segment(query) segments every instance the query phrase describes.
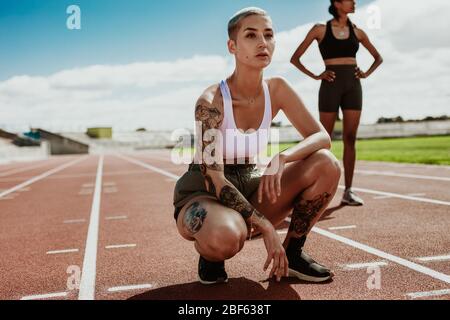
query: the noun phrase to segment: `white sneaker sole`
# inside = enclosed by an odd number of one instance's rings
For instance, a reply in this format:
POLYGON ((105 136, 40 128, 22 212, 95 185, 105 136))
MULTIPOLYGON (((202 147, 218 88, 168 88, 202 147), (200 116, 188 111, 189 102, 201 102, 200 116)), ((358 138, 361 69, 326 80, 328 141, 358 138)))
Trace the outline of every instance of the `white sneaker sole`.
POLYGON ((206 285, 220 284, 224 283, 228 283, 228 278, 223 281, 207 281, 203 280, 198 276, 197 275, 198 279, 198 280, 201 284, 206 285))
POLYGON ((341 203, 351 206, 363 206, 363 203, 355 202, 350 202, 346 200, 341 200, 341 203))
POLYGON ((333 272, 330 273, 330 276, 324 277, 315 277, 306 275, 292 269, 289 269, 289 271, 288 275, 291 277, 296 277, 301 280, 318 283, 319 282, 327 281, 328 280, 334 276, 333 272))

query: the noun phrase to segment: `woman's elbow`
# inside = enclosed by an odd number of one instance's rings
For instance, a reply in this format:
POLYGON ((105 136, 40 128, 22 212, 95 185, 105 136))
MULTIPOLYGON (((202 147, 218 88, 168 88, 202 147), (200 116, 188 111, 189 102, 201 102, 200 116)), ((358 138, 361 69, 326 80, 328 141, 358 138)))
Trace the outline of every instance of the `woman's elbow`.
POLYGON ((326 132, 322 132, 323 134, 323 143, 324 147, 322 148, 330 150, 332 145, 332 143, 330 135, 326 132))

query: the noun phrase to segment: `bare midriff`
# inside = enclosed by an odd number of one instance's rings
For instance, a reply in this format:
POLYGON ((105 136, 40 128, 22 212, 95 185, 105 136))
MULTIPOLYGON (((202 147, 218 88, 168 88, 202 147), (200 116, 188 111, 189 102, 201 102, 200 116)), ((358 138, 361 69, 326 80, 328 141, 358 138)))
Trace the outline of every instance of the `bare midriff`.
POLYGON ((344 57, 346 58, 336 58, 324 60, 324 62, 326 66, 333 65, 357 65, 357 63, 356 58, 348 57, 344 57))

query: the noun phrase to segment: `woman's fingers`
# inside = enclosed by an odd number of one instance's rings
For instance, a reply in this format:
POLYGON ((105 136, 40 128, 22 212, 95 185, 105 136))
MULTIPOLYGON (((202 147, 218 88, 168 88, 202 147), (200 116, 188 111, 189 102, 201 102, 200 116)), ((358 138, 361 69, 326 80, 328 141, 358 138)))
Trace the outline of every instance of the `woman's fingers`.
POLYGON ((264 192, 267 198, 270 202, 272 201, 269 188, 269 180, 268 182, 269 178, 267 176, 264 182, 264 192))
POLYGON ((266 262, 265 262, 263 270, 266 271, 269 266, 272 259, 273 255, 269 253, 267 257, 266 262))
POLYGON ((277 273, 277 281, 279 282, 285 273, 285 264, 284 255, 285 254, 281 253, 279 255, 279 265, 277 273))
POLYGON ((276 183, 277 195, 279 198, 281 195, 281 175, 277 175, 276 179, 276 183))
POLYGON ((284 255, 285 265, 285 276, 288 277, 289 273, 289 262, 287 258, 286 254, 284 255))
POLYGON ((259 184, 258 189, 258 202, 260 203, 262 202, 263 192, 264 181, 264 177, 262 177, 259 184))
POLYGON ((278 272, 279 266, 279 258, 277 254, 275 254, 273 258, 273 260, 272 269, 270 273, 269 278, 271 278, 278 272))
POLYGON ((271 195, 271 201, 272 203, 276 202, 277 198, 275 188, 275 176, 271 176, 269 180, 269 187, 271 195))

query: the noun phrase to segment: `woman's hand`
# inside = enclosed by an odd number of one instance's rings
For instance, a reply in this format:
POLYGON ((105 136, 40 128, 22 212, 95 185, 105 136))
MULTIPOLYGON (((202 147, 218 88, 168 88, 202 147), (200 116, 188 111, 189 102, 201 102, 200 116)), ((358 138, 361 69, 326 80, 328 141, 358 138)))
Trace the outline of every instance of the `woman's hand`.
POLYGON ((266 271, 273 259, 272 267, 269 278, 272 278, 275 273, 278 283, 283 276, 288 276, 288 269, 289 263, 286 254, 285 250, 275 229, 270 222, 267 221, 269 226, 265 228, 262 233, 264 241, 268 256, 264 265, 264 271, 266 271))
POLYGON ((330 70, 326 70, 321 74, 320 75, 315 77, 316 80, 325 80, 329 82, 333 82, 336 77, 335 72, 330 70))
POLYGON ((358 79, 364 79, 368 77, 369 76, 358 67, 355 67, 355 77, 358 79))
POLYGON ((281 196, 281 180, 282 176, 285 166, 286 161, 284 155, 277 154, 272 160, 269 164, 261 178, 258 189, 258 202, 262 203, 263 198, 264 194, 270 202, 274 204, 277 200, 277 197, 281 196))

